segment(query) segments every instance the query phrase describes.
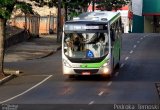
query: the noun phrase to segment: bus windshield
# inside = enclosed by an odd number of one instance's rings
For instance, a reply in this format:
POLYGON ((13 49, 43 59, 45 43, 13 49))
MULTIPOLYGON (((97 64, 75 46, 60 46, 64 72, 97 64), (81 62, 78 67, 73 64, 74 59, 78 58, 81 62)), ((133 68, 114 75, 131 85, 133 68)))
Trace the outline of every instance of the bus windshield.
POLYGON ((94 33, 78 33, 74 32, 72 33, 65 33, 64 36, 64 54, 69 57, 74 58, 99 58, 107 55, 108 54, 109 38, 107 33, 102 33, 98 32, 94 33))

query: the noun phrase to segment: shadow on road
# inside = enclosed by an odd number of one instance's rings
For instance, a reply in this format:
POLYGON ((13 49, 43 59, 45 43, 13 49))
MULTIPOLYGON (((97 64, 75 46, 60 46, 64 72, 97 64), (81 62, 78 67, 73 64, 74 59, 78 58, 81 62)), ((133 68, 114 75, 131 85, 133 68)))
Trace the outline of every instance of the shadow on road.
POLYGON ((96 81, 94 82, 99 81, 97 82, 101 81, 106 82, 110 81, 111 78, 104 76, 95 75, 93 76, 76 76, 71 78, 67 78, 67 76, 65 81, 69 82, 73 82, 76 81, 74 82, 79 81, 77 82, 82 81, 96 81))

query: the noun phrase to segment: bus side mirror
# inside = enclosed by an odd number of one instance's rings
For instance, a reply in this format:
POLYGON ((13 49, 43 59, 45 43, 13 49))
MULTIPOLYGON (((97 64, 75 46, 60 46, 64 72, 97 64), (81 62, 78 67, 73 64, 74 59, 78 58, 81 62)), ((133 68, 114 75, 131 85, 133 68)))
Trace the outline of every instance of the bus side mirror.
POLYGON ((64 48, 66 51, 68 47, 64 47, 64 48))
POLYGON ((68 47, 64 47, 64 52, 67 52, 68 47))

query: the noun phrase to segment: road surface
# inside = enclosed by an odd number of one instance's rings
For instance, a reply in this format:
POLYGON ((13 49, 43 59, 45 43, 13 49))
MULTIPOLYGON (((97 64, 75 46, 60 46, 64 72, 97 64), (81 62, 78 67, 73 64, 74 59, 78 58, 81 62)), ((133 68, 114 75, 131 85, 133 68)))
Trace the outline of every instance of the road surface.
POLYGON ((101 109, 108 110, 115 109, 119 110, 118 106, 119 107, 125 107, 122 105, 115 105, 118 104, 129 104, 124 106, 126 107, 130 106, 138 108, 138 104, 159 104, 160 102, 158 91, 156 84, 158 85, 160 81, 160 35, 150 33, 152 34, 123 34, 123 48, 122 52, 120 69, 117 69, 111 79, 108 79, 100 77, 92 77, 90 76, 80 77, 73 79, 69 79, 65 76, 62 75, 61 54, 61 50, 51 56, 42 59, 30 60, 18 62, 6 62, 4 67, 8 67, 16 69, 20 69, 24 73, 20 76, 0 86, 0 103, 3 104, 23 104, 19 106, 20 110, 32 108, 36 107, 41 110, 42 109, 48 110, 52 109, 56 110, 84 110, 93 109, 97 110, 101 109))

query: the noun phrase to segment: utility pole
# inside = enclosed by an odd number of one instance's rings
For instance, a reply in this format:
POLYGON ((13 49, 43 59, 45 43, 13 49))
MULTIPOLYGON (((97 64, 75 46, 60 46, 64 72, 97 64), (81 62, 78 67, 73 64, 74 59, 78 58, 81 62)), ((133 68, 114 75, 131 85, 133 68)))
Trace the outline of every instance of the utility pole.
POLYGON ((61 38, 61 0, 58 0, 58 11, 57 24, 57 42, 60 42, 61 38))

